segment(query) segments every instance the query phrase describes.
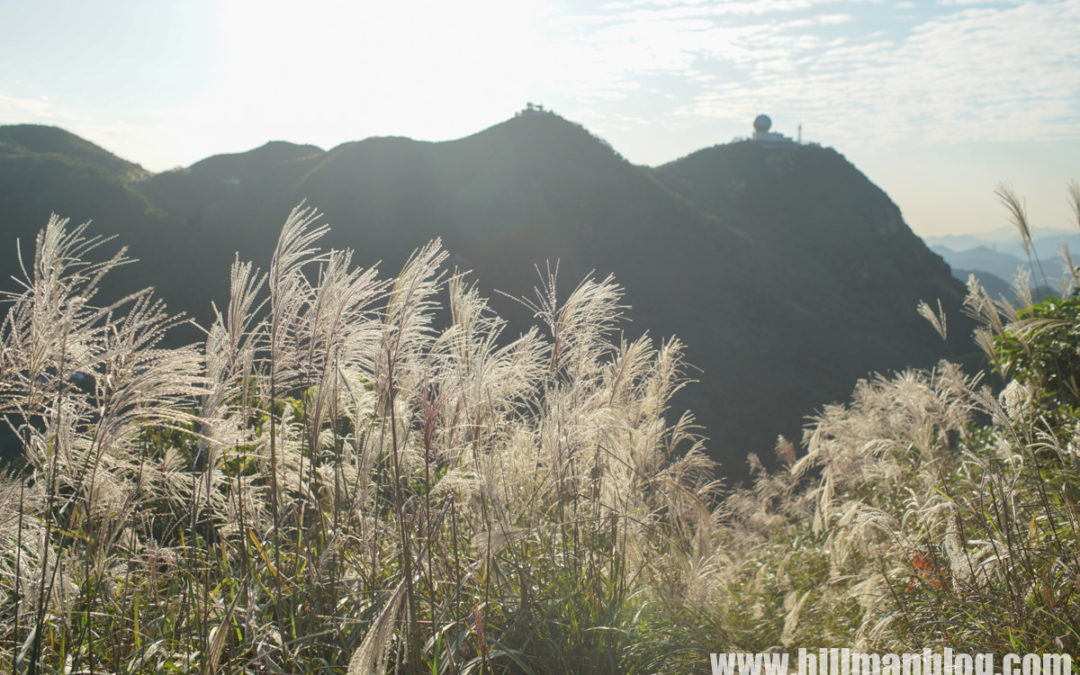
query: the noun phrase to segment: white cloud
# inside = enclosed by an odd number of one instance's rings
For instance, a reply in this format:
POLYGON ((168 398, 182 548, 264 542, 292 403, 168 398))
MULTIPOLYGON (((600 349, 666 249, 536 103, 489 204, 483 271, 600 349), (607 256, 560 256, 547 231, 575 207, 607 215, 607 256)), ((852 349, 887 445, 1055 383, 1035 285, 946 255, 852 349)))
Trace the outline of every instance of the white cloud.
MULTIPOLYGON (((1080 57, 1075 49, 1075 26, 1080 25, 1080 4, 1068 0, 948 10, 926 16, 903 30, 875 31, 859 36, 856 16, 849 12, 799 14, 734 25, 715 20, 718 13, 741 12, 740 4, 665 3, 661 8, 625 13, 625 23, 609 26, 591 37, 603 40, 592 45, 618 55, 608 79, 632 79, 642 72, 669 71, 698 89, 669 112, 678 116, 737 121, 767 106, 788 111, 812 123, 817 132, 838 143, 877 143, 916 139, 937 143, 1080 136, 1080 57), (843 37, 828 36, 821 30, 847 25, 843 37)), ((792 10, 825 3, 783 0, 761 6, 792 10)))
POLYGON ((705 0, 639 0, 630 2, 612 3, 605 5, 605 9, 621 11, 641 9, 667 11, 674 9, 678 11, 693 11, 697 13, 716 16, 735 15, 759 16, 763 15, 813 9, 826 5, 857 4, 868 0, 726 0, 709 2, 705 0))
POLYGON ((1024 0, 939 0, 939 4, 944 7, 957 6, 990 5, 1019 5, 1024 0))
POLYGON ((0 93, 0 120, 9 120, 13 122, 21 120, 37 120, 56 114, 55 106, 49 101, 41 97, 36 98, 11 96, 0 93))

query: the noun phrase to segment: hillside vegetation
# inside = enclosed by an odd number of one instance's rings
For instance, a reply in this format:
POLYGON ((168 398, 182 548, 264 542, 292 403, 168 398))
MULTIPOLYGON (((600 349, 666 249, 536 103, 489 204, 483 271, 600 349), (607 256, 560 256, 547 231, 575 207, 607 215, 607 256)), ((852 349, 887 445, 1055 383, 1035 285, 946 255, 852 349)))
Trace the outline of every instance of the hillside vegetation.
MULTIPOLYGON (((781 441, 778 472, 757 466, 754 486, 724 495, 690 417, 670 407, 685 379, 681 342, 619 336, 623 290, 610 278, 586 277, 564 295, 552 272, 521 302, 536 327, 514 336, 436 242, 416 250, 395 278, 355 266, 351 250, 319 248, 327 233, 311 209, 298 208, 287 218, 265 273, 238 259, 230 266, 228 295, 200 344, 167 348, 163 338, 181 322, 147 291, 112 300, 98 287, 126 258, 81 227, 53 217, 27 258, 23 290, 12 294, 0 337, 0 410, 25 449, 25 463, 9 469, 0 486, 0 588, 7 598, 0 619, 0 668, 22 672, 657 673, 708 672, 710 652, 836 646, 903 651, 946 645, 962 651, 1080 651, 1077 381, 1080 299, 1055 300, 1018 312, 971 285, 966 306, 984 324, 976 338, 998 371, 1015 378, 1000 398, 952 363, 861 381, 849 404, 828 406, 807 429, 801 449, 781 441)), ((952 325, 924 306, 943 332, 952 325)))
MULTIPOLYGON (((807 145, 773 146, 744 142, 713 146, 658 168, 634 166, 582 127, 553 114, 516 117, 460 140, 433 143, 391 136, 346 143, 327 150, 277 141, 247 152, 210 157, 185 168, 152 175, 61 130, 41 127, 2 127, 0 137, 0 226, 27 246, 54 209, 78 222, 93 220, 100 234, 117 234, 139 262, 119 268, 103 281, 116 297, 150 284, 171 308, 211 325, 210 301, 226 303, 227 275, 234 254, 257 261, 271 258, 282 216, 304 199, 318 205, 333 228, 325 237, 326 246, 354 249, 357 264, 399 269, 412 251, 439 237, 451 255, 447 266, 471 271, 492 309, 509 322, 508 337, 528 329, 533 317, 519 304, 504 297, 528 295, 537 278, 532 266, 558 261, 562 296, 593 270, 599 279, 613 273, 633 301, 620 328, 630 335, 676 335, 685 342, 695 384, 677 394, 675 406, 695 409, 698 422, 713 440, 708 452, 732 483, 746 477, 746 453, 756 450, 767 462, 778 432, 795 438, 807 417, 826 403, 843 399, 857 380, 872 372, 930 366, 942 357, 979 363, 965 337, 972 327, 959 311, 964 292, 945 264, 912 233, 889 198, 835 150, 807 145), (954 320, 954 337, 944 344, 914 311, 922 298, 941 301, 954 320)), ((198 331, 182 326, 169 337, 172 347, 199 338, 198 331)), ((20 274, 13 255, 0 258, 0 279, 20 274)))

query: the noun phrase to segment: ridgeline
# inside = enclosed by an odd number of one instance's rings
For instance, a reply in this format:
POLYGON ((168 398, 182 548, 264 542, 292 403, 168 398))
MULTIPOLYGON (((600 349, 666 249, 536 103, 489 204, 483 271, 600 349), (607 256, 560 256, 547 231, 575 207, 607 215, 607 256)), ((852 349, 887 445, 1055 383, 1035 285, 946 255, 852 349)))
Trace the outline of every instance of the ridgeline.
POLYGON ((805 417, 829 402, 846 398, 857 379, 875 371, 928 366, 943 358, 971 360, 970 326, 958 311, 964 290, 944 262, 910 231, 890 198, 834 150, 811 145, 744 141, 711 147, 657 168, 632 165, 585 129, 551 113, 521 115, 461 140, 433 143, 393 137, 350 142, 328 150, 275 141, 248 152, 207 158, 185 169, 153 174, 61 129, 26 125, 0 127, 0 222, 9 247, 0 262, 5 279, 19 271, 13 241, 22 239, 24 253, 52 211, 78 222, 93 220, 93 234, 115 234, 139 262, 122 268, 110 282, 116 292, 154 285, 173 311, 184 311, 208 326, 211 300, 221 303, 228 289, 226 272, 237 251, 242 259, 267 260, 285 215, 303 199, 323 212, 332 229, 326 244, 355 248, 359 263, 395 272, 412 250, 440 236, 458 269, 471 270, 499 313, 525 325, 525 308, 491 291, 528 295, 538 280, 533 266, 559 260, 559 280, 568 292, 586 273, 614 274, 632 305, 626 335, 679 336, 698 379, 675 400, 678 407, 691 409, 711 440, 708 449, 732 480, 745 476, 748 451, 769 458, 778 433, 798 440, 805 417), (920 299, 941 302, 950 319, 950 340, 945 344, 915 310, 920 299))

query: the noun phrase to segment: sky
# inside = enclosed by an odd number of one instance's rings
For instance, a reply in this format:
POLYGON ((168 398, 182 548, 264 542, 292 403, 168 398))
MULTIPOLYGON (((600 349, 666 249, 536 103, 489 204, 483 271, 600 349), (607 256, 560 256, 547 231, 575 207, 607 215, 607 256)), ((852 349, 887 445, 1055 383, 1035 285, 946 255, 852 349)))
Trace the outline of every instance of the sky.
POLYGON ((0 4, 0 124, 37 123, 60 126, 154 172, 189 165, 212 154, 244 151, 276 139, 325 147, 385 134, 437 141, 465 137, 508 118, 532 100, 603 137, 633 163, 655 166, 716 144, 748 136, 757 113, 770 114, 775 132, 836 148, 895 200, 913 231, 924 236, 996 230, 1009 222, 993 192, 1003 182, 1025 197, 1034 229, 1076 227, 1066 201, 1066 183, 1080 174, 1080 0, 723 0, 496 0, 337 2, 81 0, 3 0, 0 4))

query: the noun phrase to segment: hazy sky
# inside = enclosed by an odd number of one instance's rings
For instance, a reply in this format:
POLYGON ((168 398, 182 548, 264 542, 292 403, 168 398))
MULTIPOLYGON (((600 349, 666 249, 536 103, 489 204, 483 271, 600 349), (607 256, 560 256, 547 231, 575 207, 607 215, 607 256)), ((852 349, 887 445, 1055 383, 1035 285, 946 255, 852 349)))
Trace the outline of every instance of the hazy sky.
POLYGON ((467 136, 511 116, 528 101, 540 102, 604 138, 632 162, 657 165, 710 145, 748 135, 754 115, 771 114, 775 129, 794 137, 801 123, 804 139, 835 147, 895 199, 914 231, 924 235, 995 229, 1006 222, 992 191, 1003 180, 1027 197, 1035 226, 1068 227, 1065 182, 1080 172, 1080 0, 1011 1, 781 0, 630 0, 607 2, 523 0, 334 2, 82 0, 2 0, 0 7, 0 123, 34 122, 59 125, 153 171, 189 164, 213 153, 244 151, 274 138, 329 147, 374 135, 401 135, 430 141, 467 136))

